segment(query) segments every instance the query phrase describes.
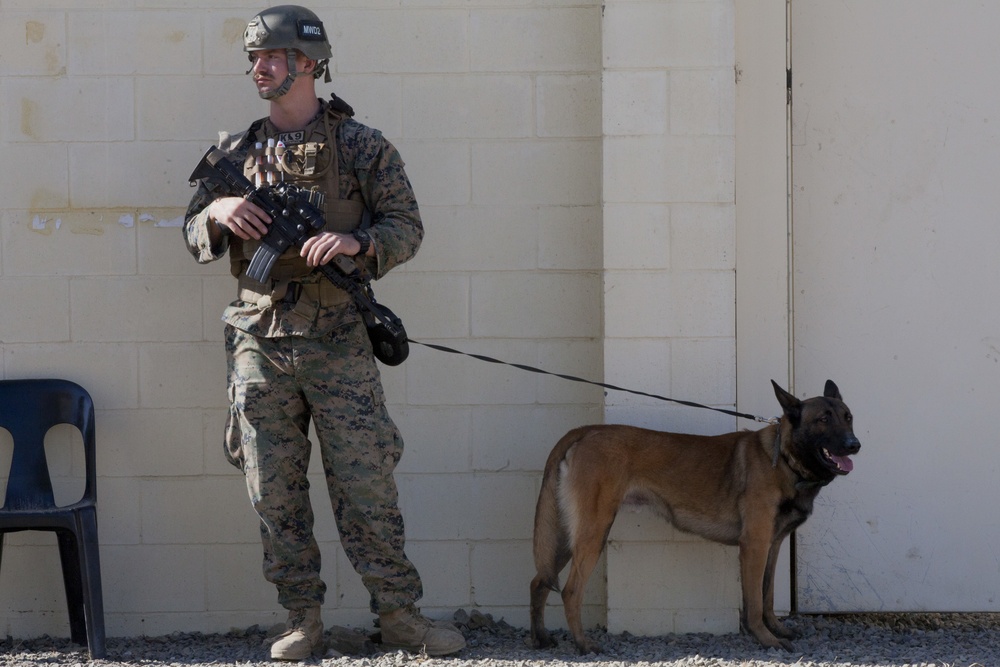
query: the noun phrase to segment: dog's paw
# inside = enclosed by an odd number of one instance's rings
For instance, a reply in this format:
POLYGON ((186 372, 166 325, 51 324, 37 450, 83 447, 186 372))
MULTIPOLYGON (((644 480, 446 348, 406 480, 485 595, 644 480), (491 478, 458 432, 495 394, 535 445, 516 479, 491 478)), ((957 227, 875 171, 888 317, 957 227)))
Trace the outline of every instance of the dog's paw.
POLYGON ((776 618, 770 618, 765 620, 765 623, 768 629, 777 637, 783 639, 795 639, 798 635, 798 633, 787 626, 776 618))
POLYGON ((579 638, 575 640, 576 645, 580 654, 581 655, 594 654, 598 654, 602 653, 602 649, 601 645, 590 640, 584 637, 585 638, 579 638))
POLYGON ((533 649, 540 649, 553 648, 557 646, 558 642, 546 631, 544 632, 532 632, 530 642, 533 649))

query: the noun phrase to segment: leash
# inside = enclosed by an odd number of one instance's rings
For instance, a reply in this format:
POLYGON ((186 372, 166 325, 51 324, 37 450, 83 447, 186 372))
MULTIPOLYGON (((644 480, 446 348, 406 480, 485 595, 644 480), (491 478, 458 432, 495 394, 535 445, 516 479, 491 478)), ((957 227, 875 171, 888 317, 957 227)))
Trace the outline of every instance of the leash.
POLYGON ((557 377, 567 380, 601 387, 610 390, 619 391, 696 408, 710 410, 737 417, 751 420, 762 423, 773 424, 779 423, 777 418, 767 418, 739 412, 722 408, 713 407, 693 402, 671 398, 655 394, 630 389, 564 374, 556 373, 526 365, 507 362, 487 356, 462 351, 441 345, 426 343, 409 338, 408 342, 432 349, 448 353, 466 356, 490 363, 508 366, 535 373, 557 377))

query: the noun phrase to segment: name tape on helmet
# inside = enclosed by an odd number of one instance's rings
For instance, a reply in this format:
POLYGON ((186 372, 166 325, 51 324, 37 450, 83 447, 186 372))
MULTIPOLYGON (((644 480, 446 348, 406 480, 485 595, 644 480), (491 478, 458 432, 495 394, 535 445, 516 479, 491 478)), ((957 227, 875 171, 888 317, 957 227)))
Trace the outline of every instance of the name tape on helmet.
POLYGON ((298 34, 300 39, 311 41, 325 41, 326 37, 322 22, 314 20, 305 19, 301 19, 297 22, 298 34))

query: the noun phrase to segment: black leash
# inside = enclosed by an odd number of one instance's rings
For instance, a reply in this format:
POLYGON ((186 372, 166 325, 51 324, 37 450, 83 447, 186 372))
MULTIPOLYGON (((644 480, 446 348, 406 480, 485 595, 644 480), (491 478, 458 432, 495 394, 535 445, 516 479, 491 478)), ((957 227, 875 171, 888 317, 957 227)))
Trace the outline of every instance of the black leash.
POLYGON ((483 355, 465 352, 440 345, 421 342, 408 337, 408 342, 444 352, 466 356, 490 363, 504 365, 536 373, 558 377, 566 380, 588 384, 612 390, 624 392, 670 402, 690 407, 710 410, 737 417, 764 423, 776 423, 773 419, 738 412, 726 409, 713 407, 693 402, 681 400, 593 381, 569 375, 552 372, 530 366, 507 362, 483 355))

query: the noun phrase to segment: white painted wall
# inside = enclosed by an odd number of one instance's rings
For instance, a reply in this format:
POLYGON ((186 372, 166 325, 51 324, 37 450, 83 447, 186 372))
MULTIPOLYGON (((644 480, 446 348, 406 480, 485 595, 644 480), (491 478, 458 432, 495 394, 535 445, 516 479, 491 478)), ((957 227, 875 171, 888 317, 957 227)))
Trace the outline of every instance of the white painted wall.
POLYGON ((836 380, 853 411, 862 448, 853 473, 821 494, 814 520, 800 531, 799 596, 803 610, 997 610, 1000 606, 994 586, 1000 542, 996 479, 998 437, 993 419, 1000 396, 998 281, 1000 136, 996 130, 1000 97, 993 83, 1000 72, 1000 49, 995 38, 1000 12, 997 3, 792 0, 795 277, 795 373, 797 394, 816 392, 828 376, 836 380))
MULTIPOLYGON (((734 0, 471 2, 454 0, 426 3, 318 0, 312 4, 336 37, 332 88, 400 147, 421 204, 428 235, 418 258, 377 285, 378 297, 401 315, 412 338, 645 390, 730 407, 736 402, 734 39, 734 0)), ((191 191, 184 179, 220 129, 236 131, 267 111, 244 76, 241 31, 255 8, 229 0, 118 3, 107 0, 4 0, 0 8, 0 150, 11 167, 0 182, 0 377, 64 376, 90 388, 98 407, 100 525, 109 635, 223 630, 281 618, 275 595, 260 574, 257 528, 240 477, 220 453, 226 399, 220 311, 234 293, 225 265, 198 267, 184 250, 178 226, 191 191)), ((391 407, 408 443, 398 476, 411 554, 425 578, 424 610, 436 615, 474 606, 516 624, 526 625, 532 513, 543 461, 552 443, 571 426, 604 420, 709 432, 734 428, 732 420, 458 357, 414 346, 406 364, 383 372, 391 407)), ((733 554, 649 523, 654 543, 625 522, 616 528, 607 568, 608 591, 597 576, 588 594, 587 619, 639 633, 679 629, 735 629, 733 554), (642 597, 624 571, 661 573, 663 556, 680 557, 671 584, 642 597), (707 603, 698 582, 720 582, 707 603)), ((17 636, 68 633, 54 541, 41 533, 9 536, 0 573, 0 631, 17 636)), ((315 497, 329 593, 326 622, 368 623, 367 597, 343 558, 318 476, 315 497)), ((70 456, 59 461, 60 484, 71 486, 81 461, 70 456)))

